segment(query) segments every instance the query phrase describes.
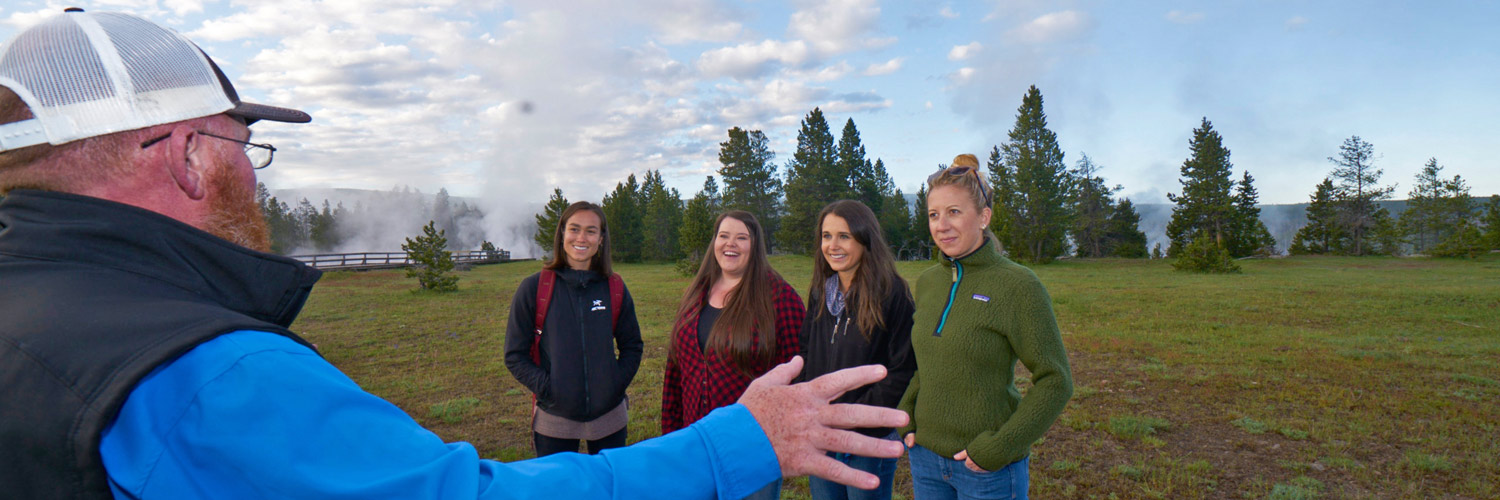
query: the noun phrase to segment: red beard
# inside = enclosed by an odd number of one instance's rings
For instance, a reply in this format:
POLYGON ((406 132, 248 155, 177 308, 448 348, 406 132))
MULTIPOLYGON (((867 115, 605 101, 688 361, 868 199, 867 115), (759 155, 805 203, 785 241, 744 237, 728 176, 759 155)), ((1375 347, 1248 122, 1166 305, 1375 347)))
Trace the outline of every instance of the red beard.
POLYGON ((210 192, 210 212, 204 222, 204 230, 225 240, 256 251, 269 252, 271 247, 269 228, 261 209, 255 199, 253 186, 248 186, 235 177, 233 164, 222 161, 209 171, 207 181, 210 192))

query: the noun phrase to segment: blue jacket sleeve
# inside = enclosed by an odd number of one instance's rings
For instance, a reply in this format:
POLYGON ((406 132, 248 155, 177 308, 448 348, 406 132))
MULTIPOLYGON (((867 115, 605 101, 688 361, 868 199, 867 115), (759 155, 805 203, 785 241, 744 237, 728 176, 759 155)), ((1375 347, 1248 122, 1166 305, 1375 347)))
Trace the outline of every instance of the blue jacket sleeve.
POLYGON ((446 443, 388 402, 366 392, 314 352, 282 336, 261 332, 235 332, 206 343, 152 373, 133 390, 114 422, 103 434, 100 449, 116 498, 567 498, 590 499, 671 498, 741 498, 778 477, 780 469, 766 437, 744 406, 725 407, 683 431, 593 456, 562 454, 510 464, 481 459, 469 443, 446 443))

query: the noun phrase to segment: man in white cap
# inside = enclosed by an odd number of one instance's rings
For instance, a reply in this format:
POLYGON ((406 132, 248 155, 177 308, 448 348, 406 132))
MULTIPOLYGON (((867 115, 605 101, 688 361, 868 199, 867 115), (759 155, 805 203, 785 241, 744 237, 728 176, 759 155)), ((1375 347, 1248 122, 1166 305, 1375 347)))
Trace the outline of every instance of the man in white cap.
POLYGON ((802 362, 784 364, 752 384, 740 400, 684 430, 596 456, 566 454, 508 464, 481 459, 468 443, 445 443, 390 403, 363 391, 288 329, 320 273, 294 260, 268 254, 267 230, 254 198, 255 170, 269 165, 275 148, 251 141, 249 125, 257 121, 308 122, 301 111, 242 102, 219 68, 187 38, 136 16, 69 9, 0 45, 0 217, 0 492, 20 498, 740 498, 778 477, 811 474, 868 488, 877 480, 825 457, 826 450, 889 458, 901 454, 899 443, 860 436, 841 427, 898 427, 907 421, 903 412, 829 402, 841 393, 885 376, 879 367, 854 368, 803 384, 788 385, 802 362))

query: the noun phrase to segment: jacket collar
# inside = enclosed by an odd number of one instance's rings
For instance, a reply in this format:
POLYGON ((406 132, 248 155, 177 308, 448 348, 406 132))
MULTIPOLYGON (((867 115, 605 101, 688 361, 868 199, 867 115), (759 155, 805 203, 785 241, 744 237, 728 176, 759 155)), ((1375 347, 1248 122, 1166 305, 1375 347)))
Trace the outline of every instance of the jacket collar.
POLYGON ((184 289, 222 306, 257 319, 288 328, 300 310, 321 272, 296 260, 244 248, 156 212, 106 200, 71 194, 16 189, 0 201, 0 256, 10 256, 106 268, 141 275, 184 289))
POLYGON ((1004 258, 1001 254, 998 244, 995 239, 985 234, 983 244, 969 254, 956 258, 943 255, 940 261, 943 266, 951 268, 955 261, 962 263, 966 268, 973 267, 984 267, 1000 263, 1004 258))

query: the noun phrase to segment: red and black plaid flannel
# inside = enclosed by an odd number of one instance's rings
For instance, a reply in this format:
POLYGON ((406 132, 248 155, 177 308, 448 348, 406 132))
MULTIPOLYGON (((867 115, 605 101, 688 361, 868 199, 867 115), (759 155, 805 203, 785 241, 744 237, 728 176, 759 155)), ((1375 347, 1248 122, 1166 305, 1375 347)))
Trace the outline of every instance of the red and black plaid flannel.
MULTIPOLYGON (((663 435, 682 428, 702 418, 714 409, 735 403, 754 378, 745 375, 714 353, 704 353, 698 341, 698 314, 692 314, 673 335, 674 362, 669 362, 664 377, 661 425, 663 435)), ((793 288, 783 280, 773 275, 773 284, 776 337, 774 362, 757 368, 755 375, 763 374, 776 365, 787 361, 799 353, 799 335, 806 309, 800 297, 793 288)))

